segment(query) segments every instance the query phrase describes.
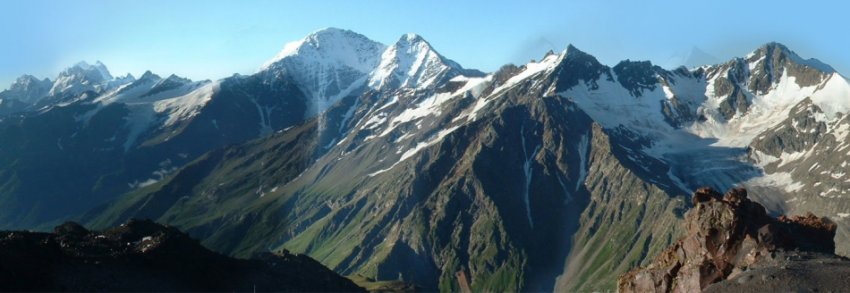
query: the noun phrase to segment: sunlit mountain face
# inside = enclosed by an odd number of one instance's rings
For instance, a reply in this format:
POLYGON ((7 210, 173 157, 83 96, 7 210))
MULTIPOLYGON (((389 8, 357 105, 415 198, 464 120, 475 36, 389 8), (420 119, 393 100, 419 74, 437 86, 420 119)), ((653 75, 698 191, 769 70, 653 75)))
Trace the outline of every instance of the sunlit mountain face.
MULTIPOLYGON (((798 54, 780 43, 767 43, 746 55, 722 62, 667 69, 645 61, 625 60, 611 66, 571 45, 521 65, 506 65, 491 73, 470 69, 444 55, 421 36, 410 33, 387 45, 350 30, 328 27, 289 43, 255 73, 199 82, 165 72, 114 77, 103 63, 77 63, 51 78, 41 79, 25 74, 0 95, 0 228, 7 230, 47 230, 70 219, 92 229, 107 229, 135 219, 147 219, 182 230, 215 252, 243 259, 282 249, 306 256, 369 289, 386 280, 391 288, 449 291, 614 291, 620 274, 648 263, 687 232, 679 223, 691 206, 691 191, 706 185, 719 190, 746 186, 750 199, 764 206, 768 215, 813 213, 827 217, 836 224, 835 253, 847 256, 850 178, 845 168, 850 158, 850 82, 831 66, 798 54)), ((687 62, 712 59, 696 47, 687 62)), ((86 229, 83 237, 100 237, 86 229)))

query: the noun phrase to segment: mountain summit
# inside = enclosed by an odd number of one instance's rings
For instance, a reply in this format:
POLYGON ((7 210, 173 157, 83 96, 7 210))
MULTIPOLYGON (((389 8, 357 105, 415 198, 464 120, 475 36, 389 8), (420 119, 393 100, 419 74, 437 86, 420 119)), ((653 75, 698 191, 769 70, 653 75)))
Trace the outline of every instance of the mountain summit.
MULTIPOLYGON (((835 217, 846 216, 850 202, 840 196, 848 178, 842 166, 850 157, 842 150, 850 123, 846 115, 850 92, 846 80, 804 64, 786 49, 775 45, 749 57, 697 68, 666 70, 649 62, 627 60, 610 67, 572 46, 559 53, 547 53, 542 59, 482 76, 471 74, 441 55, 419 35, 405 34, 388 47, 365 41, 358 35, 340 29, 317 33, 295 43, 284 57, 254 76, 225 79, 209 104, 248 102, 243 105, 221 108, 245 110, 243 129, 249 129, 259 121, 269 135, 211 152, 152 185, 130 192, 103 210, 91 213, 91 223, 104 227, 122 222, 126 217, 143 216, 178 225, 204 236, 206 245, 240 257, 277 247, 308 254, 337 271, 380 280, 405 280, 428 290, 457 291, 602 291, 616 288, 615 276, 648 261, 686 231, 677 225, 688 205, 687 192, 697 185, 726 189, 739 184, 750 189, 749 197, 776 212, 797 213, 807 210, 835 217), (326 110, 303 116, 301 106, 315 105, 318 97, 326 110), (370 68, 344 56, 369 56, 370 68), (356 43, 368 43, 373 50, 354 50, 356 43), (331 91, 314 91, 316 83, 331 91), (212 209, 216 214, 198 219, 212 209)), ((223 115, 201 108, 204 124, 229 129, 223 115)), ((850 224, 838 217, 836 237, 846 237, 850 224)), ((850 251, 846 241, 835 241, 837 253, 850 251)))
POLYGON ((41 98, 47 95, 53 84, 51 80, 47 78, 40 80, 31 75, 23 75, 17 79, 7 90, 0 92, 0 100, 7 99, 15 99, 23 103, 32 104, 36 102, 41 98))
POLYGON ((436 86, 458 75, 483 76, 483 73, 462 68, 459 64, 442 56, 426 41, 420 36, 412 33, 405 34, 394 44, 388 47, 352 31, 335 28, 327 28, 312 33, 300 40, 287 43, 282 51, 261 67, 261 73, 271 79, 292 78, 310 99, 307 116, 313 116, 322 112, 341 99, 369 88, 388 90, 400 88, 423 88, 436 86))
POLYGON ((780 82, 783 78, 794 78, 794 81, 801 87, 805 87, 819 84, 836 71, 832 67, 823 63, 816 59, 803 59, 793 51, 789 49, 784 45, 776 42, 771 42, 750 53, 745 59, 746 67, 742 66, 735 68, 737 75, 748 74, 750 75, 747 81, 749 89, 761 93, 766 93, 772 87, 780 82))
POLYGON ((60 73, 53 85, 48 94, 52 96, 65 93, 70 94, 76 94, 81 93, 87 90, 94 90, 100 88, 113 78, 104 64, 99 61, 92 65, 84 61, 66 69, 60 73))
POLYGON ((286 44, 281 52, 263 66, 261 72, 275 79, 286 77, 294 80, 311 101, 308 115, 312 116, 323 111, 343 97, 363 86, 368 78, 368 74, 379 64, 381 54, 386 47, 382 44, 371 40, 362 35, 351 31, 334 28, 327 28, 312 33, 303 39, 286 44))
POLYGON ((299 40, 287 43, 277 55, 262 66, 261 70, 266 70, 276 66, 276 64, 291 57, 299 60, 326 64, 343 65, 364 73, 371 71, 377 64, 377 59, 385 46, 353 31, 336 28, 326 28, 313 32, 299 40))
POLYGON ((834 68, 826 64, 815 58, 811 58, 805 59, 801 57, 795 52, 782 43, 774 42, 770 42, 763 45, 754 51, 748 54, 746 58, 748 60, 755 60, 768 57, 768 59, 773 59, 773 61, 785 61, 785 60, 817 69, 825 73, 831 73, 835 72, 834 68))
POLYGON ((646 61, 622 61, 612 67, 573 47, 525 64, 503 66, 499 71, 484 75, 465 69, 441 55, 419 35, 405 34, 388 47, 349 30, 323 29, 290 44, 256 74, 231 76, 214 82, 193 82, 174 76, 163 79, 147 73, 138 82, 102 87, 104 74, 83 65, 59 78, 93 90, 63 94, 63 100, 23 115, 4 115, 0 121, 0 226, 26 228, 52 223, 83 213, 82 221, 105 229, 133 217, 153 219, 191 232, 216 251, 240 257, 279 248, 309 255, 338 272, 378 280, 404 280, 428 291, 613 291, 617 275, 647 262, 685 232, 677 224, 690 204, 686 194, 699 185, 721 190, 740 185, 749 189, 748 197, 774 213, 798 214, 809 211, 836 219, 836 253, 850 253, 849 172, 850 84, 838 74, 808 65, 784 46, 770 45, 750 56, 715 65, 667 70, 646 61))
POLYGON ((381 57, 381 62, 371 75, 369 85, 374 88, 391 87, 396 88, 400 87, 423 88, 438 84, 448 80, 455 76, 462 74, 464 70, 459 64, 444 57, 434 50, 430 44, 420 36, 412 33, 404 34, 394 45, 388 47, 381 57))

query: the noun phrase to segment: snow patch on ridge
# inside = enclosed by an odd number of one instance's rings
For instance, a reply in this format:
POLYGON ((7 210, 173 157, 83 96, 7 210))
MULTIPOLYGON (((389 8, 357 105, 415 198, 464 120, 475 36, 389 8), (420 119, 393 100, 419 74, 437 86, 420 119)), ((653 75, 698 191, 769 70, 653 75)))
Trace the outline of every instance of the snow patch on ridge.
MULTIPOLYGON (((383 137, 389 134, 399 126, 408 122, 415 121, 428 116, 438 116, 442 113, 443 105, 452 100, 468 93, 473 97, 479 96, 486 86, 492 80, 491 76, 481 78, 473 77, 462 77, 467 82, 464 86, 450 93, 439 93, 432 95, 416 104, 411 108, 407 108, 402 112, 391 119, 388 127, 378 136, 383 137)), ((394 96, 392 100, 380 108, 379 110, 383 109, 397 102, 397 96, 394 96)), ((463 116, 455 117, 452 122, 456 121, 463 116)))
POLYGON ((369 177, 373 177, 380 174, 392 169, 400 163, 411 157, 412 157, 422 150, 443 140, 446 136, 450 134, 461 126, 455 126, 450 128, 439 131, 434 137, 424 142, 420 142, 414 147, 406 151, 400 156, 399 160, 386 169, 382 169, 372 173, 368 174, 369 177))
POLYGON ((605 78, 601 78, 595 82, 598 86, 595 90, 588 87, 586 83, 581 83, 559 94, 562 97, 572 100, 595 121, 601 124, 604 128, 613 129, 621 126, 625 126, 642 134, 655 138, 665 138, 677 131, 665 121, 662 113, 662 102, 668 99, 663 89, 656 89, 652 91, 643 91, 643 95, 639 98, 633 97, 630 92, 619 83, 614 80, 609 80, 605 78))
POLYGON ((526 207, 527 216, 531 229, 534 225, 531 213, 530 198, 530 191, 532 179, 533 174, 532 165, 537 154, 541 147, 541 145, 536 145, 533 151, 528 155, 526 144, 524 125, 520 129, 521 144, 523 152, 523 156, 525 160, 523 164, 523 169, 525 181, 523 197, 524 202, 526 207))
MULTIPOLYGON (((468 123, 474 121, 478 118, 480 113, 490 102, 499 97, 502 92, 518 84, 527 79, 538 75, 545 72, 550 72, 562 59, 566 52, 559 54, 552 54, 548 55, 542 60, 538 62, 531 62, 525 65, 523 71, 513 76, 496 88, 487 96, 478 96, 475 104, 470 111, 457 119, 466 118, 468 123)), ((479 80, 475 86, 488 85, 492 82, 493 76, 489 74, 485 79, 479 80)), ((481 87, 478 94, 485 88, 481 87)))
POLYGON ((213 94, 219 90, 220 86, 220 82, 216 81, 208 84, 183 96, 158 101, 153 104, 154 111, 158 113, 164 113, 168 115, 163 126, 169 126, 188 118, 193 117, 199 113, 201 108, 209 102, 213 94))
POLYGON ((736 115, 728 121, 722 118, 718 110, 720 103, 726 96, 719 97, 714 95, 713 82, 709 83, 706 89, 709 100, 703 108, 707 120, 702 123, 695 123, 686 130, 703 138, 709 137, 718 139, 715 145, 720 146, 743 147, 750 143, 756 136, 787 118, 790 110, 802 100, 815 94, 819 86, 800 87, 796 81, 796 78, 784 72, 778 83, 773 86, 768 92, 761 95, 754 95, 746 93, 752 102, 745 115, 736 115))
POLYGON ((581 186, 584 182, 586 178, 587 174, 587 158, 590 146, 589 139, 589 134, 583 134, 579 140, 578 148, 579 162, 579 175, 576 181, 576 185, 575 190, 578 191, 581 186))
POLYGON ((826 116, 827 119, 834 119, 837 113, 841 113, 848 114, 850 111, 850 83, 839 74, 834 72, 817 90, 811 97, 814 104, 821 108, 826 116))
POLYGON ((502 91, 510 88, 524 80, 538 74, 538 73, 551 71, 554 67, 555 68, 564 55, 564 53, 560 54, 551 54, 547 56, 542 60, 538 62, 533 62, 526 64, 523 71, 513 76, 504 83, 492 91, 492 97, 498 94, 502 91))
POLYGON ((794 181, 790 173, 782 172, 779 172, 771 174, 767 174, 761 177, 757 177, 750 180, 745 185, 760 186, 775 187, 785 189, 783 190, 789 193, 793 193, 800 190, 804 187, 803 183, 794 181))
POLYGON ((455 97, 454 93, 440 93, 431 96, 418 103, 412 108, 408 108, 396 116, 390 121, 389 125, 379 136, 384 137, 397 127, 402 124, 422 118, 431 115, 437 116, 441 114, 441 105, 455 97))

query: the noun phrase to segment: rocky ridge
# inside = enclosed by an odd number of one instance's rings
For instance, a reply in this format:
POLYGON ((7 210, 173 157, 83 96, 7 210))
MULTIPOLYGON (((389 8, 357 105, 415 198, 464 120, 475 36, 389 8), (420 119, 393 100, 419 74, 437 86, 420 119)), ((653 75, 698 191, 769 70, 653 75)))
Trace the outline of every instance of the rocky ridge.
POLYGON ((850 260, 834 255, 836 225, 827 218, 820 218, 810 213, 803 216, 781 216, 777 218, 769 216, 763 206, 748 199, 746 190, 741 188, 732 189, 724 195, 710 188, 699 188, 692 197, 694 206, 685 216, 686 235, 656 257, 650 264, 622 275, 618 281, 618 292, 656 292, 743 291, 762 291, 769 287, 781 291, 838 291, 848 287, 846 281, 850 275, 850 260), (829 275, 832 282, 825 282, 823 278, 810 278, 817 275, 829 275))
POLYGON ((90 231, 78 224, 69 222, 56 227, 52 233, 13 231, 0 232, 0 291, 227 291, 320 291, 351 292, 364 291, 351 281, 338 275, 306 256, 292 254, 287 251, 276 253, 262 253, 251 259, 234 259, 208 250, 200 245, 198 241, 172 227, 163 226, 150 221, 131 220, 121 226, 100 232, 90 231))
MULTIPOLYGON (((802 92, 790 73, 768 78, 776 88, 791 89, 763 94, 750 91, 752 69, 769 60, 736 58, 735 67, 664 70, 647 62, 624 61, 611 68, 572 46, 521 66, 508 66, 488 76, 425 74, 414 63, 389 61, 430 60, 427 45, 415 35, 404 35, 399 42, 421 44, 390 52, 407 52, 407 58, 380 58, 394 65, 387 68, 394 81, 439 79, 437 83, 398 83, 400 87, 358 86, 348 96, 330 95, 339 100, 321 113, 302 124, 203 158, 152 185, 134 191, 80 219, 98 227, 111 226, 129 217, 147 217, 182 228, 216 251, 242 257, 274 247, 307 254, 339 273, 381 280, 403 280, 430 290, 459 291, 468 286, 472 291, 587 291, 615 289, 618 274, 645 264, 685 232, 677 227, 686 205, 686 195, 692 187, 707 185, 721 189, 763 174, 745 161, 747 143, 779 118, 763 123, 765 112, 781 117, 807 93, 818 107, 828 104, 814 86, 802 92), (728 121, 717 113, 734 88, 754 103, 743 104, 728 121), (712 90, 727 77, 729 89, 712 90)), ((293 72, 274 65, 258 77, 266 82, 293 72)), ((328 61, 299 51, 280 60, 328 61)), ((309 109, 314 101, 308 93, 303 104, 309 109)))
POLYGON ((647 62, 626 60, 610 67, 574 47, 486 75, 464 70, 415 34, 406 34, 389 48, 351 31, 329 28, 289 44, 255 75, 196 82, 147 74, 138 79, 107 76, 105 66, 80 64, 57 79, 59 92, 32 106, 12 98, 0 105, 0 150, 0 229, 45 229, 84 212, 79 220, 99 229, 115 226, 131 218, 147 218, 179 227, 215 251, 240 258, 281 247, 310 256, 337 272, 381 281, 404 280, 431 290, 460 291, 467 285, 473 291, 601 291, 615 289, 618 275, 645 263, 685 233, 676 226, 687 205, 686 195, 697 186, 711 186, 721 191, 740 183, 751 191, 751 197, 775 213, 796 213, 809 210, 837 221, 836 252, 847 255, 850 234, 847 193, 846 150, 850 86, 843 76, 815 60, 804 60, 783 46, 769 43, 746 57, 715 65, 669 71, 647 62))

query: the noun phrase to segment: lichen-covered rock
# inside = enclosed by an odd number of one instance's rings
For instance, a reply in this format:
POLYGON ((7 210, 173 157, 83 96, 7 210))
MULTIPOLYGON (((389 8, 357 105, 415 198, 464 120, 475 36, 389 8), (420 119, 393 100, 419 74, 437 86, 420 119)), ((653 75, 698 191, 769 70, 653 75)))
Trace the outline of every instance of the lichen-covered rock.
POLYGON ((826 218, 819 218, 813 215, 774 218, 769 216, 763 206, 748 199, 746 190, 739 188, 733 189, 723 195, 709 188, 700 188, 694 194, 692 200, 694 207, 685 215, 686 236, 664 251, 649 265, 622 275, 618 281, 619 292, 699 292, 710 285, 739 275, 750 267, 777 252, 798 250, 830 254, 834 253, 835 245, 833 240, 837 226, 826 218))

